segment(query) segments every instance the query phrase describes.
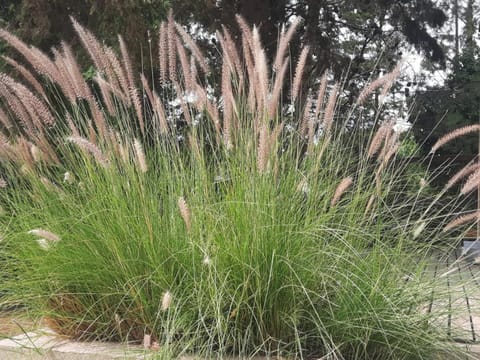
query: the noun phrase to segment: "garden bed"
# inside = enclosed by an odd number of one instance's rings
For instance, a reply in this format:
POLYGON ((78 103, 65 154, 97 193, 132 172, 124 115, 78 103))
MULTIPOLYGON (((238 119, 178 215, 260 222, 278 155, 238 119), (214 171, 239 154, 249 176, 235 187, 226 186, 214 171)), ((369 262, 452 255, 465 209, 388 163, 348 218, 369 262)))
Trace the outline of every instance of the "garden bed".
MULTIPOLYGON (((442 283, 450 290, 447 303, 444 295, 440 301, 435 295, 435 291, 432 291, 432 298, 425 308, 429 312, 444 309, 445 315, 437 319, 437 325, 445 329, 446 335, 455 339, 459 346, 466 347, 475 359, 480 357, 480 266, 470 259, 462 261, 460 249, 447 256, 439 252, 434 255, 431 263, 422 276, 442 279, 442 283)), ((146 349, 142 345, 98 342, 82 342, 74 341, 58 335, 48 328, 37 329, 44 324, 35 324, 24 319, 19 320, 7 315, 0 317, 0 335, 7 338, 0 341, 0 360, 28 359, 37 360, 50 359, 52 353, 57 360, 134 359, 154 359, 165 358, 161 351, 146 349)), ((195 359, 195 356, 184 356, 180 359, 195 359)))

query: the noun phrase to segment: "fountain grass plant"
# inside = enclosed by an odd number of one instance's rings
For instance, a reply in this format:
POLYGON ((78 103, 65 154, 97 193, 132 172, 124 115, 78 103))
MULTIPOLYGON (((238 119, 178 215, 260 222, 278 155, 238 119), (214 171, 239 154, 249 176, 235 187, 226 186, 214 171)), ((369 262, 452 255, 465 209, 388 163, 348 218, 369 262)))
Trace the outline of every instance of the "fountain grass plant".
MULTIPOLYGON (((433 325, 445 313, 424 311, 434 289, 439 297, 443 290, 432 280, 422 276, 428 251, 442 232, 438 226, 419 236, 419 227, 434 217, 421 200, 423 187, 410 188, 404 180, 405 164, 394 160, 401 140, 390 121, 379 123, 376 134, 346 124, 361 107, 361 101, 346 115, 334 111, 342 95, 338 85, 330 85, 326 74, 319 82, 318 97, 300 91, 309 49, 305 46, 293 75, 289 110, 283 103, 289 60, 285 53, 297 22, 280 36, 278 53, 270 71, 257 28, 251 28, 239 17, 242 48, 236 48, 227 29, 217 35, 222 53, 222 86, 210 86, 209 65, 190 36, 171 18, 160 26, 159 81, 153 86, 142 74, 140 91, 121 37, 119 56, 73 20, 74 26, 97 68, 94 85, 86 83, 67 43, 54 51, 53 59, 3 30, 0 35, 26 59, 28 68, 14 63, 27 85, 4 74, 0 78, 3 132, 0 146, 2 173, 2 240, 0 247, 4 271, 2 304, 19 306, 31 316, 41 317, 60 334, 87 340, 142 342, 172 357, 191 352, 208 357, 278 355, 296 358, 353 359, 451 359, 461 355, 461 350, 449 343, 447 334, 433 325)), ((375 81, 360 95, 363 100, 378 87, 387 92, 398 70, 375 81)))

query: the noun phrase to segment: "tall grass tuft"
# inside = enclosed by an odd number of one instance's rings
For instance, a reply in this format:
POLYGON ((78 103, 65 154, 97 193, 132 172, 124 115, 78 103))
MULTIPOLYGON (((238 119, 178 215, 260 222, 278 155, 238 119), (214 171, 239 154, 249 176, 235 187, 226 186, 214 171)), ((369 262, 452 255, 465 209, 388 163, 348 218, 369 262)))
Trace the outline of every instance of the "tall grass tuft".
MULTIPOLYGON (((350 124, 358 104, 349 115, 338 113, 337 106, 342 97, 341 85, 329 83, 327 72, 319 82, 318 93, 304 96, 302 82, 308 61, 308 46, 304 47, 296 70, 292 93, 288 91, 288 47, 298 22, 280 34, 279 47, 271 70, 258 30, 239 18, 241 48, 237 48, 227 28, 219 35, 223 62, 221 84, 212 83, 211 65, 192 38, 171 16, 159 26, 159 78, 136 77, 121 37, 119 55, 72 19, 73 25, 96 67, 95 84, 85 82, 66 43, 51 58, 2 29, 0 36, 22 55, 25 66, 10 60, 17 77, 0 76, 1 109, 9 118, 0 138, 1 175, 7 186, 0 188, 2 239, 0 249, 7 277, 1 281, 3 305, 15 305, 44 320, 59 333, 81 339, 144 342, 172 350, 172 357, 188 351, 209 357, 269 355, 332 359, 366 359, 455 358, 461 352, 448 342, 448 334, 434 326, 435 319, 445 314, 421 311, 430 300, 433 287, 438 297, 443 295, 440 285, 422 275, 430 245, 442 237, 443 221, 418 186, 405 181, 408 167, 397 155, 401 139, 390 124, 377 120, 377 136, 350 124), (429 228, 421 237, 417 224, 429 228), (282 103, 291 94, 291 105, 282 103)), ((398 69, 375 81, 362 92, 358 105, 377 87, 389 88, 398 69)))

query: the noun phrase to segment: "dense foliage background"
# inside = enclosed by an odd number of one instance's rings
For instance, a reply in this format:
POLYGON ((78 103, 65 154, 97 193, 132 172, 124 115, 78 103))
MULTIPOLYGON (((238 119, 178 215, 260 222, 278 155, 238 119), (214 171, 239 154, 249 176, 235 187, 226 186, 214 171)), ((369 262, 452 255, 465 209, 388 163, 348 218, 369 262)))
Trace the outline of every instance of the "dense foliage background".
MULTIPOLYGON (((100 0, 3 0, 0 7, 0 24, 46 52, 64 40, 72 44, 75 50, 86 63, 86 58, 69 20, 69 14, 89 28, 109 45, 115 46, 118 33, 124 37, 138 70, 151 68, 159 24, 171 8, 176 19, 190 28, 192 33, 201 39, 212 60, 218 59, 218 45, 212 35, 224 25, 239 39, 234 14, 239 13, 251 24, 256 24, 260 27, 267 54, 272 56, 281 26, 298 16, 304 19, 298 35, 293 39, 290 50, 292 57, 298 54, 301 43, 311 44, 308 74, 317 75, 330 68, 336 78, 345 77, 346 88, 351 91, 346 106, 354 100, 373 72, 379 73, 391 70, 406 52, 417 52, 424 60, 422 67, 415 69, 414 81, 399 82, 394 90, 398 94, 395 106, 403 113, 414 104, 411 120, 415 120, 415 135, 417 143, 426 144, 425 149, 441 135, 455 127, 478 122, 480 109, 478 50, 478 7, 473 0, 402 0, 352 0, 348 1, 310 0, 296 1, 214 0, 100 0), (443 69, 444 78, 440 80, 432 71, 443 69), (433 133, 430 141, 425 139, 433 133)), ((472 137, 460 143, 452 144, 442 152, 448 154, 460 152, 466 155, 476 153, 477 139, 472 137)), ((303 94, 307 93, 312 83, 305 80, 303 94)), ((370 111, 379 111, 374 102, 370 111)))

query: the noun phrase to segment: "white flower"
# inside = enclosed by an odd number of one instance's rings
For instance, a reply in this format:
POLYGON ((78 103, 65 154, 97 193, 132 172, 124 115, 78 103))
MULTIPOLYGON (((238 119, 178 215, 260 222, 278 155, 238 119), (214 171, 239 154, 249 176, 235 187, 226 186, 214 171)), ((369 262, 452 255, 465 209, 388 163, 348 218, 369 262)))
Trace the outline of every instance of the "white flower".
POLYGON ((206 255, 203 260, 202 263, 207 266, 211 265, 212 261, 210 257, 207 255, 206 255))
POLYGON ((400 134, 405 132, 409 130, 412 126, 412 124, 407 121, 403 120, 399 120, 393 127, 393 131, 396 133, 400 134))

